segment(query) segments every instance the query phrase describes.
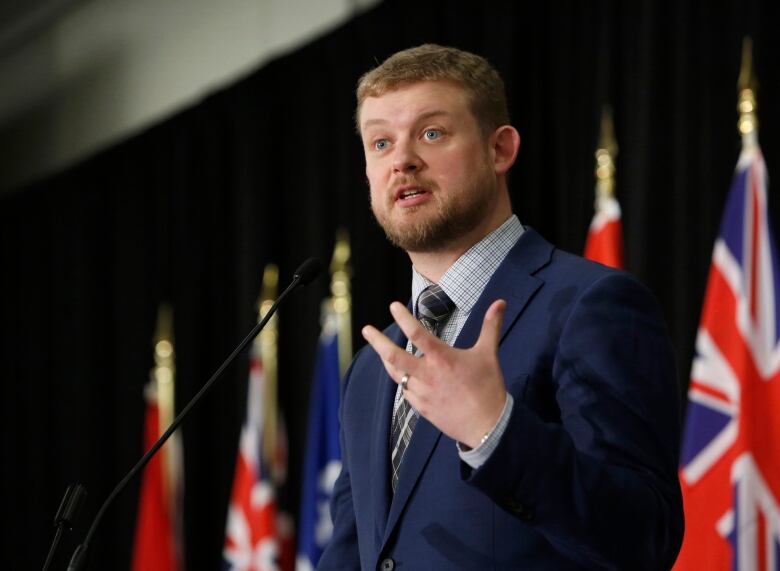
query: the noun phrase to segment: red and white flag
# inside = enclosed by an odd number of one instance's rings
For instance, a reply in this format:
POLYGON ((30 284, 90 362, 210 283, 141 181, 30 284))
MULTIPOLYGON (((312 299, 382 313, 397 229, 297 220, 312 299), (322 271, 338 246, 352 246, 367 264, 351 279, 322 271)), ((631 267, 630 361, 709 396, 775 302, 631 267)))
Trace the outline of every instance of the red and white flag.
MULTIPOLYGON (((181 458, 178 437, 175 433, 144 468, 142 479, 135 535, 132 564, 132 571, 182 571, 184 567, 181 543, 179 537, 180 524, 181 458)), ((156 381, 152 380, 145 388, 146 408, 144 439, 144 447, 147 451, 157 440, 167 426, 166 417, 161 410, 160 402, 156 381)))
POLYGON ((585 247, 584 256, 589 259, 615 268, 623 268, 623 243, 621 217, 621 210, 618 202, 613 196, 599 196, 596 201, 596 211, 589 228, 585 247))
POLYGON ((767 176, 763 158, 755 138, 746 136, 715 243, 693 361, 680 468, 686 523, 684 542, 675 569, 679 571, 763 571, 780 569, 780 361, 780 278, 777 254, 767 214, 767 176))
POLYGON ((277 507, 276 490, 284 481, 287 462, 286 437, 283 422, 276 422, 276 436, 273 443, 266 438, 269 412, 275 409, 275 403, 268 403, 267 379, 260 354, 261 346, 255 342, 251 355, 246 419, 241 432, 232 493, 228 513, 225 542, 223 553, 224 569, 234 571, 285 571, 291 569, 294 563, 292 540, 292 522, 288 515, 280 512, 277 507))

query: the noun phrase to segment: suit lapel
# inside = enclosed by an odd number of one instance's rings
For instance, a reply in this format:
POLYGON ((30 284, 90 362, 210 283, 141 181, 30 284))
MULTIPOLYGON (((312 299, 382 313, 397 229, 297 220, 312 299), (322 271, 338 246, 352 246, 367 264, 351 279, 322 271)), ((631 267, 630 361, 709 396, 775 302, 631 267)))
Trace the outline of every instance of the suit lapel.
MULTIPOLYGON (((376 408, 377 420, 373 426, 371 454, 371 484, 373 500, 373 512, 376 516, 375 523, 375 534, 379 543, 384 536, 391 496, 390 483, 390 427, 394 398, 397 386, 395 382, 390 378, 383 365, 377 355, 378 367, 381 372, 376 397, 376 408)), ((394 324, 388 335, 396 344, 402 347, 406 345, 406 339, 398 326, 394 324)))
POLYGON ((545 241, 541 236, 531 229, 526 230, 491 278, 470 314, 454 345, 458 348, 468 348, 474 345, 480 334, 485 313, 491 304, 498 299, 504 299, 507 304, 504 314, 501 336, 501 342, 514 325, 523 309, 538 289, 544 282, 532 274, 549 263, 553 249, 552 245, 545 241))

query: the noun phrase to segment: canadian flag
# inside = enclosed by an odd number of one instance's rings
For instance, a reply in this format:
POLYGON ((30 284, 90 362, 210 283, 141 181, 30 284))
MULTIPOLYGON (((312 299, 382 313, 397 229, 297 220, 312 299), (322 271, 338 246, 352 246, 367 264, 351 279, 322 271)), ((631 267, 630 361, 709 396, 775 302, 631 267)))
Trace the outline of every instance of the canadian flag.
MULTIPOLYGON (((179 533, 180 528, 178 501, 181 489, 181 457, 178 436, 174 435, 148 463, 143 473, 135 535, 132 565, 132 571, 180 571, 184 568, 179 533)), ((161 415, 164 423, 166 415, 162 413, 156 381, 152 380, 145 388, 146 407, 144 445, 146 451, 157 441, 163 430, 161 415)))
POLYGON ((599 196, 596 201, 596 212, 591 222, 586 241, 584 256, 589 259, 615 268, 623 268, 623 243, 620 205, 613 196, 599 196))

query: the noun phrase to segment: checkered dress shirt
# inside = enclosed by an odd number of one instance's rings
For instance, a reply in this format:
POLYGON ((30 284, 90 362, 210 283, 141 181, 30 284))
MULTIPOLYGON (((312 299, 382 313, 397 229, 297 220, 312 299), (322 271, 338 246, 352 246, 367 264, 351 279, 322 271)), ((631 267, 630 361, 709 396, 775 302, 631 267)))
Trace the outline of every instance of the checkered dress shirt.
MULTIPOLYGON (((523 233, 523 228, 516 216, 512 215, 507 221, 468 250, 447 270, 438 283, 455 304, 455 309, 440 328, 439 337, 452 347, 476 303, 494 272, 523 233)), ((466 451, 458 447, 458 452, 462 460, 475 469, 481 466, 489 457, 495 448, 507 425, 513 404, 512 397, 507 392, 507 399, 501 415, 495 427, 491 430, 487 439, 476 448, 466 451)), ((416 301, 422 291, 432 283, 412 267, 412 299, 416 301)), ((396 394, 394 410, 396 410, 402 394, 400 386, 396 394)), ((410 341, 407 345, 407 351, 413 351, 410 341)), ((416 315, 416 302, 414 309, 416 315)))

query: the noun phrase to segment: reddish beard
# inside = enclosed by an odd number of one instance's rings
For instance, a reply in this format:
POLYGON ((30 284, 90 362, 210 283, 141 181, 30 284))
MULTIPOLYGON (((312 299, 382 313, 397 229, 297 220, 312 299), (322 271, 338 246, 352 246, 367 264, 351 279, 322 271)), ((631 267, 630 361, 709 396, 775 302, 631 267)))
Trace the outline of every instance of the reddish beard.
POLYGON ((461 189, 454 192, 442 192, 434 181, 419 177, 407 177, 393 185, 391 191, 376 200, 372 193, 371 205, 374 216, 391 243, 408 252, 430 252, 441 251, 476 228, 488 215, 495 193, 495 181, 489 177, 488 170, 481 170, 465 180, 461 189), (402 209, 411 216, 422 210, 428 210, 427 214, 416 216, 411 220, 393 219, 392 212, 401 208, 396 204, 397 188, 410 185, 418 186, 431 194, 429 203, 402 209), (377 208, 377 200, 384 200, 384 208, 377 208))

